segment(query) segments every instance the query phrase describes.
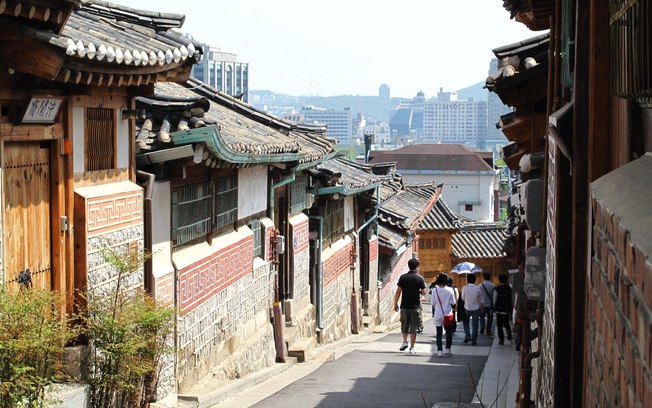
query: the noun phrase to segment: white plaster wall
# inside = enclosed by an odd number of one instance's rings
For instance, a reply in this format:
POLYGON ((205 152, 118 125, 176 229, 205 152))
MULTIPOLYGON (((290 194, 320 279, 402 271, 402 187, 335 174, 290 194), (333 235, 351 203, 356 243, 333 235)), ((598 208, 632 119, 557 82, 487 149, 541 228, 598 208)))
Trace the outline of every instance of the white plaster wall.
POLYGON ((117 169, 124 169, 129 167, 129 148, 132 143, 133 138, 129 131, 129 120, 123 120, 119 109, 114 109, 114 116, 117 122, 117 152, 116 150, 117 158, 117 169))
POLYGON ((354 205, 354 200, 352 196, 346 196, 344 199, 344 231, 346 232, 350 231, 355 228, 354 205))
POLYGON ((84 140, 84 133, 85 129, 84 122, 84 117, 85 107, 72 107, 72 125, 73 133, 72 137, 73 149, 73 170, 75 174, 82 173, 84 172, 84 155, 85 151, 84 140))
POLYGON ((242 219, 246 217, 266 210, 267 206, 268 186, 268 171, 266 166, 257 166, 255 167, 245 168, 238 170, 238 218, 242 219))
POLYGON ((155 182, 153 190, 152 199, 154 204, 152 207, 152 255, 153 273, 155 280, 174 272, 173 266, 171 262, 171 238, 170 234, 171 230, 171 214, 170 183, 167 181, 163 182, 155 182))
POLYGON ((453 211, 461 215, 480 221, 493 221, 494 210, 493 209, 494 201, 493 203, 494 174, 408 174, 402 173, 403 179, 406 183, 425 182, 434 182, 437 184, 443 183, 444 185, 441 196, 444 201, 450 206, 453 211), (474 211, 465 211, 464 203, 474 204, 474 211))

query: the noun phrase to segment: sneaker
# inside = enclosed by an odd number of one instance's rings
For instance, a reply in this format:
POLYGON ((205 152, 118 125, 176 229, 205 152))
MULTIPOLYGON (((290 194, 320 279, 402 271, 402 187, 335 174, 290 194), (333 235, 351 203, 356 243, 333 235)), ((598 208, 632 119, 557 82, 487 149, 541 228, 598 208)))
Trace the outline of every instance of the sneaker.
POLYGON ((416 354, 416 352, 414 348, 410 348, 409 350, 409 354, 416 354))
POLYGON ((444 356, 451 357, 453 355, 451 349, 446 349, 444 354, 446 355, 444 356))
POLYGON ((406 350, 408 348, 408 344, 409 343, 405 342, 400 346, 399 350, 402 351, 406 350))
POLYGON ((437 356, 439 357, 443 357, 444 355, 442 350, 438 350, 437 352, 437 356))
POLYGON ((465 338, 464 341, 464 343, 468 343, 470 340, 470 338, 465 338))
POLYGON ((471 344, 472 345, 474 346, 478 344, 477 343, 476 341, 472 341, 471 344))
POLYGON ((498 344, 500 345, 504 345, 504 340, 499 340, 498 344))

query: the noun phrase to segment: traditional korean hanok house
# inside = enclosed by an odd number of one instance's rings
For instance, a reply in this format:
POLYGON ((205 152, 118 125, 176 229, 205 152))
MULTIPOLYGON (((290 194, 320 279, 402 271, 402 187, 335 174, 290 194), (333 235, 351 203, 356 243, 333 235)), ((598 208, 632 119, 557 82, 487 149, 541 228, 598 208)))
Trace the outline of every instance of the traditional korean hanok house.
MULTIPOLYGON (((131 136, 134 96, 151 94, 155 81, 185 80, 200 57, 200 48, 175 31, 184 23, 184 16, 136 10, 98 1, 27 1, 0 1, 0 103, 1 107, 0 126, 2 188, 2 242, 0 282, 10 290, 17 290, 19 285, 57 290, 71 299, 75 289, 102 290, 113 277, 99 251, 105 246, 118 250, 143 249, 143 191, 136 183, 133 142, 131 136)), ((129 287, 142 286, 142 270, 129 277, 129 287)))
POLYGON ((334 156, 334 141, 325 137, 322 129, 305 127, 273 117, 192 78, 184 84, 157 83, 153 97, 138 99, 136 109, 145 111, 145 118, 138 121, 135 133, 137 167, 146 182, 145 207, 145 232, 154 257, 147 268, 148 284, 157 299, 174 301, 178 309, 176 369, 177 392, 192 392, 192 386, 207 373, 219 378, 235 378, 284 360, 287 354, 283 336, 286 320, 314 338, 314 310, 310 302, 309 261, 309 218, 302 211, 310 206, 307 178, 301 171, 334 156))
POLYGON ((379 320, 384 324, 394 323, 398 321, 399 315, 393 311, 393 298, 396 288, 396 283, 401 274, 408 272, 407 262, 411 258, 418 258, 418 240, 417 229, 420 222, 431 209, 439 198, 443 185, 435 185, 434 183, 404 184, 400 175, 389 173, 393 176, 383 181, 381 188, 381 203, 378 217, 379 257, 378 278, 381 282, 379 290, 379 320))
POLYGON ((459 231, 460 227, 460 216, 453 211, 446 203, 442 195, 433 207, 420 222, 417 232, 419 236, 418 242, 420 266, 420 271, 428 284, 435 280, 438 274, 443 272, 448 274, 452 267, 451 262, 451 258, 453 235, 459 231))
POLYGON ((316 307, 318 341, 330 342, 359 332, 363 322, 372 325, 377 321, 378 299, 377 281, 378 269, 378 242, 376 234, 380 181, 387 176, 374 174, 371 166, 340 158, 325 161, 307 172, 311 175, 312 183, 309 192, 315 196, 315 202, 309 211, 310 225, 311 260, 311 298, 316 307))
MULTIPOLYGON (((487 223, 477 222, 473 220, 462 219, 459 225, 459 230, 454 233, 452 237, 451 256, 451 267, 461 262, 472 262, 482 268, 483 273, 490 273, 492 281, 497 284, 499 275, 508 272, 509 265, 503 248, 507 237, 505 226, 499 223, 487 223)), ((448 274, 453 277, 458 287, 461 287, 466 284, 465 277, 454 274, 448 274)), ((481 278, 476 282, 480 283, 483 279, 481 278)))

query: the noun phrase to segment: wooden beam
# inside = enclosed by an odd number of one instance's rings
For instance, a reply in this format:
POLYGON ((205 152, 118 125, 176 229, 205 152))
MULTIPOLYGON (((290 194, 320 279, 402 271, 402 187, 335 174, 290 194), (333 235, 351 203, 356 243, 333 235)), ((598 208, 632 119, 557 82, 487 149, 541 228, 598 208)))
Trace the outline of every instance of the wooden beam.
POLYGON ((8 141, 46 140, 50 140, 62 138, 64 133, 62 124, 42 125, 31 125, 27 124, 21 125, 16 125, 8 123, 0 123, 0 132, 3 140, 8 141))

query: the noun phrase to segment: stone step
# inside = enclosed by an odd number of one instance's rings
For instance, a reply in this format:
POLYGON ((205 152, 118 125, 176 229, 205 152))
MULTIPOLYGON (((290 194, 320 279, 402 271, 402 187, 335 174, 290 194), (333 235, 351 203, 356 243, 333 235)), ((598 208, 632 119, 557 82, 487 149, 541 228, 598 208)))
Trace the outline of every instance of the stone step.
POLYGON ((296 357, 298 362, 304 362, 310 360, 312 357, 316 342, 314 338, 301 338, 288 346, 288 355, 292 357, 296 357))
POLYGON ((286 344, 286 348, 289 349, 291 345, 300 339, 300 333, 298 327, 294 326, 285 326, 283 329, 283 338, 286 344))

